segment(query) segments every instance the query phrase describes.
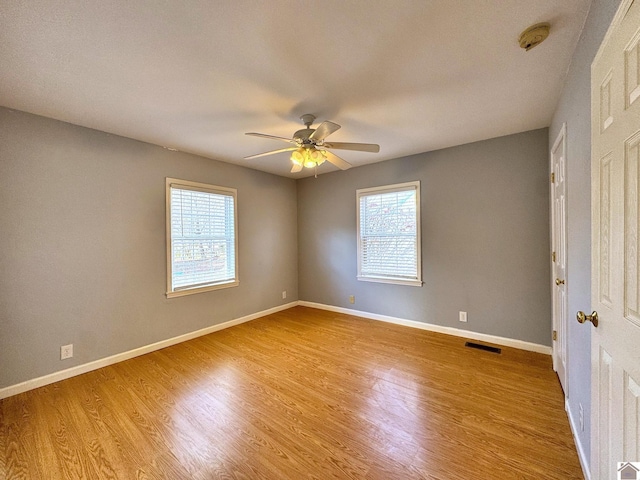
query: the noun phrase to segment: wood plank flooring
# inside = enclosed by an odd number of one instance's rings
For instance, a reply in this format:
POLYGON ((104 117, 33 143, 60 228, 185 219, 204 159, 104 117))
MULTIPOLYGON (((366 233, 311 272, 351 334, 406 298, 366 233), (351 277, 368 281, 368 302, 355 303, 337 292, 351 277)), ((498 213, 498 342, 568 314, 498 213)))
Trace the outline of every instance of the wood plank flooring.
POLYGON ((499 355, 464 347, 464 339, 303 307, 297 307, 0 401, 0 479, 417 479, 450 480, 460 478, 503 479, 583 479, 563 404, 563 396, 548 356, 507 348, 499 355))

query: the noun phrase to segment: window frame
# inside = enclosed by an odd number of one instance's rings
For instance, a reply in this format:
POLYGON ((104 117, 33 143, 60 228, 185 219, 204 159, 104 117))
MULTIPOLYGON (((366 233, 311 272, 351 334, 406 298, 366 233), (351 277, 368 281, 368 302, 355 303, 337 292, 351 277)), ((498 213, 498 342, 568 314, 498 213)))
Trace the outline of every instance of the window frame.
POLYGON ((239 282, 238 256, 238 214, 237 189, 173 178, 166 177, 165 189, 166 205, 166 239, 167 271, 166 298, 173 298, 238 286, 239 282), (220 195, 233 198, 234 260, 234 279, 208 284, 203 286, 185 287, 175 290, 173 286, 173 256, 171 222, 171 191, 172 187, 187 190, 202 192, 216 195, 220 195))
POLYGON ((421 240, 420 181, 413 181, 396 184, 358 189, 356 191, 357 240, 357 279, 361 281, 414 286, 422 286, 421 249, 422 251, 421 240), (384 275, 362 274, 362 257, 363 251, 362 247, 361 224, 361 198, 374 195, 404 191, 408 191, 414 189, 416 197, 416 274, 416 278, 402 278, 384 275))

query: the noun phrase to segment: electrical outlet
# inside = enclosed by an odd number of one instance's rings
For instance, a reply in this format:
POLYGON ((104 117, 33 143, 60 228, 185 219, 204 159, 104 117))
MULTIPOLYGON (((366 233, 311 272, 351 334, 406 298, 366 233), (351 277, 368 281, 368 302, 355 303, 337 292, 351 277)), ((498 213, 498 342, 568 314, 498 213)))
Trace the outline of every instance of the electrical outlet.
POLYGON ((73 344, 68 344, 70 345, 61 346, 60 353, 60 359, 62 360, 70 358, 74 357, 73 356, 73 344))
POLYGON ((285 291, 282 291, 282 299, 286 299, 287 295, 286 289, 285 291))
POLYGON ((467 312, 460 311, 459 314, 459 321, 462 322, 467 322, 467 312))
POLYGON ((349 298, 349 302, 350 304, 354 304, 355 302, 355 297, 354 295, 350 295, 349 298))

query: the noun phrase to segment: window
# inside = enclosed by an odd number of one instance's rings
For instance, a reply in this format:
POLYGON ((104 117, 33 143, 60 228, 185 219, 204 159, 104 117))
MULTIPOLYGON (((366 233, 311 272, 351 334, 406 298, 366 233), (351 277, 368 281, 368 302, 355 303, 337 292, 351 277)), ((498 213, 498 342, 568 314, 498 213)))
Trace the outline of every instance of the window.
POLYGON ((419 191, 420 183, 418 181, 387 186, 356 190, 357 201, 358 247, 358 280, 403 284, 418 286, 422 285, 421 276, 419 191))
POLYGON ((236 209, 237 191, 234 189, 175 179, 166 178, 167 230, 167 298, 235 286, 239 284, 237 272, 237 232, 236 209))

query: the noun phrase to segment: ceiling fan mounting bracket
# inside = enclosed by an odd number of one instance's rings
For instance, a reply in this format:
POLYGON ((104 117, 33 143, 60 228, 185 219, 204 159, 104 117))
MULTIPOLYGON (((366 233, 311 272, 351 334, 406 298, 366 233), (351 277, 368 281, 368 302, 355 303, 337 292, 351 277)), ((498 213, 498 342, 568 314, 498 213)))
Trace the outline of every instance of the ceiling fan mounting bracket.
POLYGON ((316 118, 317 117, 312 114, 303 114, 300 118, 305 125, 306 125, 307 129, 310 129, 311 124, 312 125, 316 118))

